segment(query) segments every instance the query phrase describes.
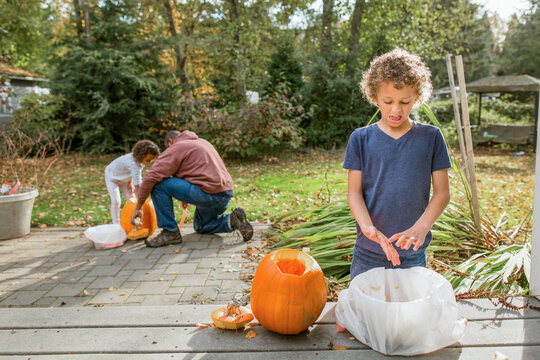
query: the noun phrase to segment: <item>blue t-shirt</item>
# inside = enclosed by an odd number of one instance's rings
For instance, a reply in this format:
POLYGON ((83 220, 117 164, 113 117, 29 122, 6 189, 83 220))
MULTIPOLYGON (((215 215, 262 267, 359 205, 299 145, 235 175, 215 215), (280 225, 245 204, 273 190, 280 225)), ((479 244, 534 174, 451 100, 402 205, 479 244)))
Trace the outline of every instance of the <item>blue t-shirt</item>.
MULTIPOLYGON (((413 127, 400 138, 395 139, 385 133, 375 124, 357 129, 350 136, 343 165, 344 168, 362 171, 362 189, 365 202, 374 226, 388 238, 411 227, 418 220, 425 210, 429 201, 432 172, 451 167, 448 151, 440 129, 431 125, 414 122, 413 127)), ((374 253, 384 254, 380 245, 364 236, 357 222, 357 245, 374 253)), ((412 245, 409 250, 396 249, 401 257, 411 255, 424 250, 433 238, 429 230, 424 243, 418 251, 414 253, 412 245)))

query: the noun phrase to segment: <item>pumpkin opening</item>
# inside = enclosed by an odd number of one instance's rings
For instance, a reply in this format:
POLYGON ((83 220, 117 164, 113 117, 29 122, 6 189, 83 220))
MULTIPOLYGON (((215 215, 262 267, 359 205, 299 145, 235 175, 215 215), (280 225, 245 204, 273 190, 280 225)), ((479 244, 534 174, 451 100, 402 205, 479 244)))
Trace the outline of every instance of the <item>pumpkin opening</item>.
POLYGON ((281 249, 281 250, 274 252, 271 257, 273 262, 274 262, 281 272, 283 274, 288 274, 292 275, 301 276, 313 269, 314 262, 310 256, 300 251, 288 249, 281 249))
POLYGON ((283 274, 288 274, 300 276, 304 274, 306 268, 305 264, 297 259, 280 259, 275 263, 283 274))

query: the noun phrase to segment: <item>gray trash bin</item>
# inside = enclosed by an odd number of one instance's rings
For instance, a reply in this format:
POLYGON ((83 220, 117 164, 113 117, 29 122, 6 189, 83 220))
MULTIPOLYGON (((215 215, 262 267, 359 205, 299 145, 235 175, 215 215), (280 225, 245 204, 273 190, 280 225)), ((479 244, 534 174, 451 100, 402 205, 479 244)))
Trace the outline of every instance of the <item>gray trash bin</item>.
POLYGON ((30 187, 25 187, 20 193, 12 195, 0 195, 0 240, 22 237, 30 232, 30 227, 34 200, 38 195, 38 190, 30 187))

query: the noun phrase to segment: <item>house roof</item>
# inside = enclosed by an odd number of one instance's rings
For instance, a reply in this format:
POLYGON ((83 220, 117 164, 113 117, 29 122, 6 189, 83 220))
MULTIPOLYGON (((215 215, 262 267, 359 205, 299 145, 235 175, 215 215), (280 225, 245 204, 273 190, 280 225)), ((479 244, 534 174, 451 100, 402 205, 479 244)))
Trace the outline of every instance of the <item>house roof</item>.
POLYGON ((18 77, 31 78, 38 79, 42 78, 41 76, 35 73, 25 70, 16 68, 7 64, 3 63, 0 62, 0 74, 4 74, 9 76, 12 77, 18 77))
POLYGON ((489 92, 505 92, 528 91, 540 91, 540 79, 538 79, 528 75, 515 75, 511 76, 493 76, 480 79, 465 85, 468 92, 486 93, 489 92))

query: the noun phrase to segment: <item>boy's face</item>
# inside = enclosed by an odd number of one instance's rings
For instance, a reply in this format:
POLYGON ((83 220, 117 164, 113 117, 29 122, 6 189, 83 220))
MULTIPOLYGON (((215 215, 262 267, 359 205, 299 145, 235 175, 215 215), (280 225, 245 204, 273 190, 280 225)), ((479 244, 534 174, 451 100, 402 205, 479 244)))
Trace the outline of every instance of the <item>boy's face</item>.
POLYGON ((385 125, 395 129, 408 129, 409 125, 409 121, 408 121, 411 110, 418 99, 418 95, 414 88, 408 85, 405 85, 400 89, 395 88, 393 82, 389 81, 386 81, 379 87, 377 95, 377 104, 381 112, 381 120, 385 125))
POLYGON ((155 161, 156 156, 155 156, 151 154, 147 154, 142 158, 141 162, 143 165, 147 165, 151 163, 154 159, 155 161))

